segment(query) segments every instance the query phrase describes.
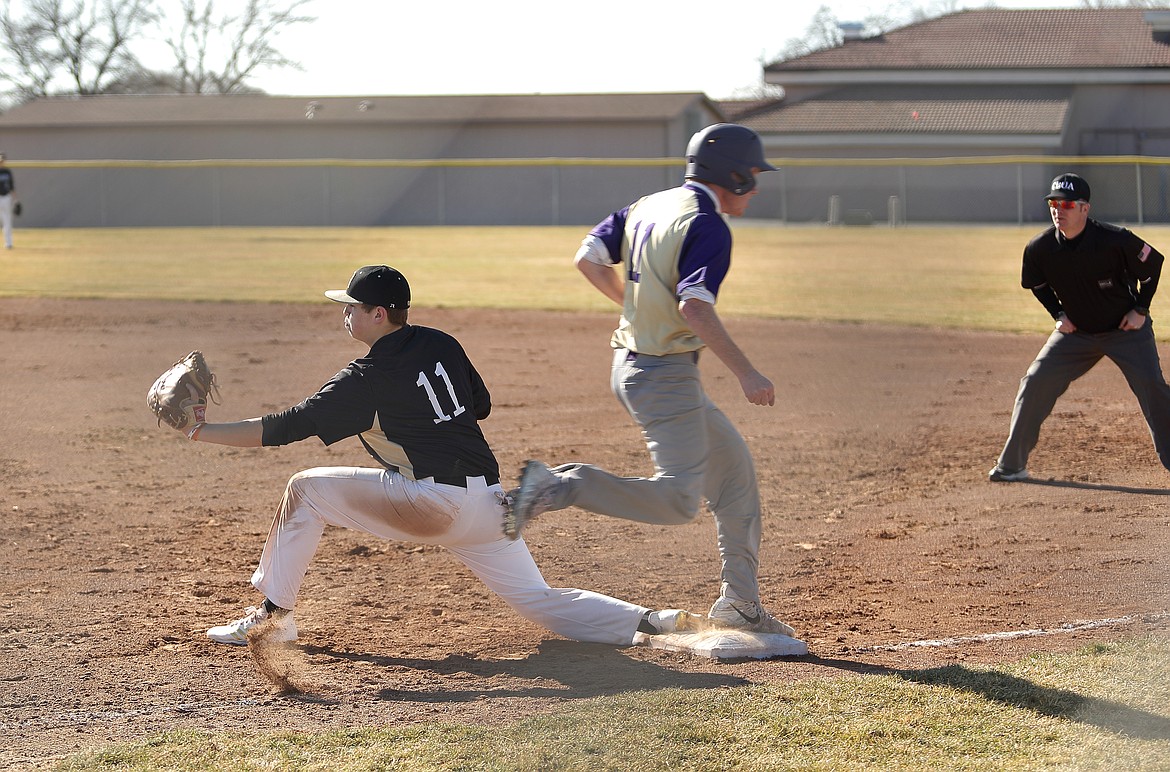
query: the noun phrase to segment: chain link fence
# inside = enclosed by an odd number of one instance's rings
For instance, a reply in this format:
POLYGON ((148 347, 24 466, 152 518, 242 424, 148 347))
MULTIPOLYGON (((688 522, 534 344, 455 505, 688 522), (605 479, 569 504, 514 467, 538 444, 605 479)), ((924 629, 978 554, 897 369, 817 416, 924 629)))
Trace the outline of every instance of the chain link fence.
MULTIPOLYGON (((640 196, 681 182, 682 165, 678 159, 503 158, 499 159, 290 159, 159 161, 89 160, 13 162, 25 211, 21 227, 523 225, 589 225, 640 196)), ((1093 157, 1000 157, 849 159, 771 159, 781 170, 761 175, 759 193, 748 212, 749 218, 799 224, 899 226, 932 223, 1040 224, 1050 219, 1043 199, 1052 178, 1064 172, 1078 172, 1090 182, 1094 217, 1121 224, 1170 223, 1170 158, 1135 156, 1093 157)))
POLYGON ((771 210, 783 222, 822 222, 834 225, 884 224, 894 226, 916 223, 948 222, 1024 224, 1050 221, 1044 200, 1052 178, 1067 171, 1082 175, 1091 185, 1094 218, 1126 224, 1170 223, 1170 158, 1130 157, 1027 157, 914 159, 788 160, 777 175, 766 175, 760 201, 753 203, 753 210, 771 210))

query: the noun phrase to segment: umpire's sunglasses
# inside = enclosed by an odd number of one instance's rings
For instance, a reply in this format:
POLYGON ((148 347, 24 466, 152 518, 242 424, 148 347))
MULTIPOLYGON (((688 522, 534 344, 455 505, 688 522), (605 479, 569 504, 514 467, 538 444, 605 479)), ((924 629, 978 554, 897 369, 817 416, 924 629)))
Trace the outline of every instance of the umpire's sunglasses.
POLYGON ((1075 208, 1078 204, 1086 202, 1079 200, 1048 199, 1048 204, 1050 208, 1067 210, 1075 208))

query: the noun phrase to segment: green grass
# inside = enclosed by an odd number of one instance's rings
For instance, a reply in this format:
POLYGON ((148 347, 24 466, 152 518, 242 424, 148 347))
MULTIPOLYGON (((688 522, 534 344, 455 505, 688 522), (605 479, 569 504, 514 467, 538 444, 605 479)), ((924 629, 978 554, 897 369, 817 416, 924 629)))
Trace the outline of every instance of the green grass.
MULTIPOLYGON (((434 306, 522 308, 590 308, 590 292, 582 280, 572 281, 571 259, 584 232, 579 228, 418 228, 290 229, 268 228, 210 229, 94 229, 21 231, 17 247, 0 262, 0 296, 144 298, 270 302, 321 302, 323 289, 343 287, 354 270, 364 264, 387 263, 408 275, 418 305, 434 306)), ((605 307, 600 299, 592 307, 605 307)))
POLYGON ((1047 313, 1020 284, 1022 248, 1038 228, 814 228, 794 229, 753 227, 737 230, 733 270, 721 297, 735 313, 793 318, 887 323, 923 326, 1017 331, 1049 324, 1047 313))
MULTIPOLYGON (((17 249, 0 256, 0 296, 140 298, 274 302, 320 302, 322 290, 344 285, 352 271, 363 264, 386 263, 401 269, 411 281, 417 306, 614 310, 572 269, 571 259, 587 228, 418 227, 414 228, 63 229, 18 231, 17 249)), ((736 224, 734 266, 719 299, 722 314, 1012 331, 1037 330, 1051 324, 1040 305, 1019 284, 1021 248, 1039 228, 998 227, 836 228, 736 224)), ((1170 227, 1146 226, 1137 231, 1153 243, 1170 250, 1170 227)), ((1164 300, 1155 299, 1155 316, 1164 300)))
POLYGON ((1070 655, 1037 655, 1008 667, 953 666, 862 675, 839 674, 826 667, 827 678, 714 690, 661 690, 594 699, 504 726, 430 724, 321 733, 212 733, 183 730, 66 759, 61 769, 287 769, 633 770, 637 769, 766 770, 948 769, 953 770, 1120 769, 1170 769, 1170 641, 1148 638, 1109 645, 1095 645, 1070 655))

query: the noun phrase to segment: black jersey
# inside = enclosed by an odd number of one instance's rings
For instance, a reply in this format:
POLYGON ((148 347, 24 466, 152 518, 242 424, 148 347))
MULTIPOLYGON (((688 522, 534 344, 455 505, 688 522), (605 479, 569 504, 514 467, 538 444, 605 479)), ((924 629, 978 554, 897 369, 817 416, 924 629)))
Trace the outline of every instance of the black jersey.
POLYGON ((500 468, 477 423, 491 412, 490 394, 459 342, 447 333, 431 328, 408 325, 376 341, 368 355, 349 364, 315 394, 291 409, 263 417, 263 445, 282 445, 317 435, 326 446, 357 434, 370 454, 382 465, 412 479, 434 478, 439 482, 461 484, 464 477, 485 476, 491 484, 497 481, 500 468))
POLYGON ((13 172, 6 168, 2 168, 0 171, 0 195, 8 195, 15 189, 13 172))
POLYGON ((1136 307, 1148 308, 1157 286, 1164 257, 1131 231, 1122 227, 1089 219, 1082 234, 1073 239, 1065 239, 1054 226, 1032 239, 1023 251, 1022 287, 1033 290, 1055 317, 1062 310, 1081 332, 1094 333, 1116 330, 1125 314, 1136 307), (1056 299, 1045 298, 1044 288, 1050 288, 1056 299))

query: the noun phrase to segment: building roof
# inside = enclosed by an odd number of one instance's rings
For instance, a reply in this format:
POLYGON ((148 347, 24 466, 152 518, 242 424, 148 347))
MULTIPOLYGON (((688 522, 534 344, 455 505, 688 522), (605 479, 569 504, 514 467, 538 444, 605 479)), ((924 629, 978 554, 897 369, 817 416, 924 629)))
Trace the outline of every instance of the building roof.
POLYGON ((766 80, 787 88, 787 98, 769 109, 747 104, 742 122, 763 134, 777 137, 867 135, 895 141, 898 134, 937 138, 982 136, 1052 142, 1062 136, 1070 117, 1073 92, 1080 82, 1170 82, 1170 12, 1128 8, 1040 10, 1008 10, 992 8, 957 12, 903 27, 873 38, 849 40, 835 47, 766 66, 766 80))
POLYGON ((704 94, 696 93, 520 95, 398 96, 334 97, 243 95, 126 95, 50 97, 35 100, 0 114, 0 125, 5 127, 197 124, 269 124, 298 122, 308 119, 321 123, 450 123, 535 121, 548 122, 626 120, 664 120, 674 118, 697 103, 715 112, 717 108, 704 94))
MULTIPOLYGON (((900 28, 876 37, 845 41, 842 45, 767 65, 764 72, 780 74, 832 70, 1025 69, 1086 68, 1101 69, 1170 67, 1170 46, 1164 33, 1157 36, 1146 16, 1161 17, 1167 12, 1128 8, 1103 9, 1018 10, 990 9, 961 11, 900 28)), ((782 83, 782 78, 772 78, 771 82, 782 83)))
POLYGON ((782 101, 781 97, 772 96, 750 99, 735 99, 719 100, 715 102, 717 108, 727 121, 740 122, 744 119, 754 114, 769 110, 779 105, 782 101))
MULTIPOLYGON (((847 86, 806 100, 778 104, 769 109, 741 111, 738 121, 761 133, 808 134, 903 133, 920 134, 951 133, 974 134, 1049 135, 1061 133, 1069 111, 1072 88, 1067 86, 968 86, 961 89, 942 85, 919 85, 911 87, 896 84, 847 86)), ((732 105, 724 105, 725 113, 735 112, 732 105)))
POLYGON ((880 134, 927 134, 950 133, 997 135, 1061 134, 1069 107, 1068 99, 917 99, 859 100, 809 100, 740 121, 761 134, 845 134, 862 132, 880 134))

